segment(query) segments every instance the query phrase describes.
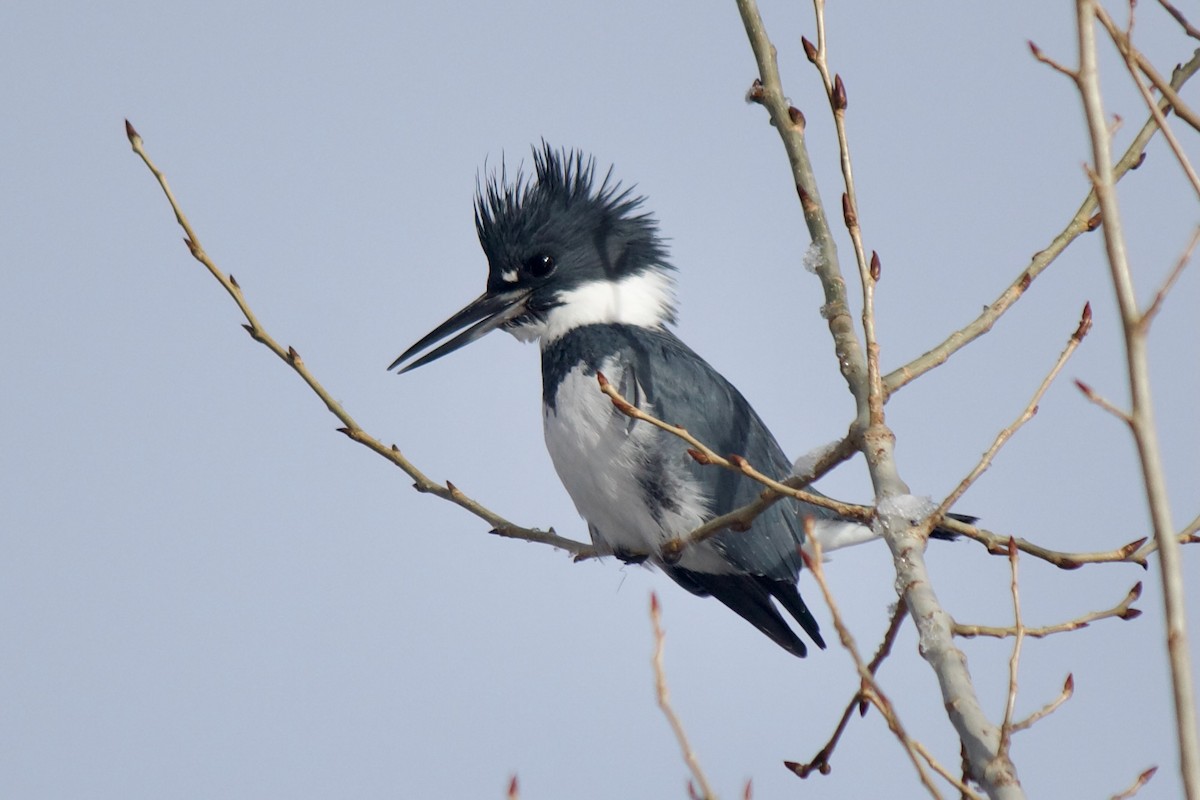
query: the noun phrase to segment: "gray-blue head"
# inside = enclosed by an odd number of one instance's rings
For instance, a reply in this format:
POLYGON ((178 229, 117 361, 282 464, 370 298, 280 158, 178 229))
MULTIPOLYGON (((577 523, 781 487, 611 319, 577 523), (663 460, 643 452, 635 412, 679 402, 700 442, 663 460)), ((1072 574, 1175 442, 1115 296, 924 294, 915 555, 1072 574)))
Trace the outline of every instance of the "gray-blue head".
POLYGON ((674 287, 664 245, 651 214, 638 212, 644 199, 613 180, 610 168, 596 186, 595 160, 574 151, 556 151, 544 143, 533 151, 534 177, 518 172, 510 182, 504 166, 480 185, 475 202, 475 220, 480 242, 490 265, 485 293, 405 351, 388 369, 394 368, 452 334, 458 335, 405 366, 400 372, 411 370, 458 349, 500 327, 521 339, 551 341, 571 329, 586 324, 623 323, 653 328, 674 321, 674 287))

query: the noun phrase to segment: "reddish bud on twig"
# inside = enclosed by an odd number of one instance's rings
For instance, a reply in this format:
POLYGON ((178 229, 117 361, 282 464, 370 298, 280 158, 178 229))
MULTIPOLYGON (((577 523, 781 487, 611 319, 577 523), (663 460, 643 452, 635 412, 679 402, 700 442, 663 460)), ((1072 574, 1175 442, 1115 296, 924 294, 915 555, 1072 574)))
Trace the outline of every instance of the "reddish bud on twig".
POLYGON ((752 800, 753 795, 752 782, 749 778, 746 782, 743 793, 743 800, 752 800))
POLYGON ((790 120, 793 125, 801 130, 804 130, 806 126, 806 120, 802 112, 794 106, 789 106, 788 111, 790 120))
POLYGON ((842 208, 844 217, 844 221, 847 228, 856 228, 858 224, 857 216, 855 211, 852 207, 847 193, 843 192, 842 197, 842 208))
POLYGON ((657 596, 656 592, 652 591, 650 598, 651 612, 654 614, 660 614, 660 605, 657 596))
POLYGON ((234 277, 232 273, 228 275, 229 282, 232 286, 240 290, 240 286, 234 277))
POLYGON ((835 112, 843 112, 847 107, 848 103, 846 89, 843 81, 839 75, 835 75, 833 91, 831 101, 835 112))
POLYGON ((1031 40, 1027 40, 1027 44, 1033 56, 1038 59, 1042 59, 1042 52, 1040 48, 1036 43, 1031 40))
POLYGON ((253 327, 249 324, 242 324, 241 326, 247 333, 253 337, 255 337, 255 331, 253 327))
POLYGON ((1140 154, 1137 160, 1130 166, 1129 170, 1135 170, 1142 166, 1145 160, 1147 155, 1145 151, 1140 153, 1140 154))
POLYGON ((135 140, 141 140, 140 136, 128 119, 125 119, 124 123, 125 125, 125 130, 127 137, 130 141, 131 145, 134 144, 135 140))
POLYGON ((1069 696, 1073 694, 1074 690, 1074 678, 1072 673, 1069 673, 1064 682, 1063 693, 1069 696))
POLYGON ((765 96, 764 87, 760 78, 755 78, 746 94, 745 98, 746 102, 762 104, 765 96))
POLYGON ((597 377, 598 383, 601 388, 602 389, 608 386, 609 382, 606 377, 601 371, 597 371, 597 377))
POLYGON ((695 461, 703 465, 707 465, 711 463, 711 459, 704 453, 696 449, 688 448, 686 451, 695 461))
POLYGON ((802 36, 802 46, 806 56, 810 62, 816 64, 818 53, 816 46, 809 40, 805 37, 802 36))
POLYGON ((1081 341, 1085 337, 1092 327, 1092 313, 1089 300, 1085 304, 1079 324, 1072 338, 1077 341, 1081 341))
POLYGON ((348 437, 354 438, 351 429, 343 426, 344 427, 337 427, 336 431, 345 435, 348 437))
POLYGON ((1084 382, 1078 379, 1077 378, 1074 382, 1078 389, 1090 399, 1095 399, 1095 394, 1092 388, 1084 382))
POLYGON ((518 777, 514 774, 511 778, 507 793, 509 800, 518 800, 519 794, 518 777))
MULTIPOLYGON (((1127 557, 1131 555, 1141 548, 1148 541, 1148 537, 1143 537, 1124 545, 1121 549, 1122 557, 1127 557)), ((1140 595, 1141 584, 1139 583, 1137 589, 1140 595)))
POLYGON ((1088 219, 1086 225, 1086 230, 1089 232, 1096 230, 1102 223, 1102 214, 1098 212, 1088 219))
POLYGON ((698 793, 695 788, 692 781, 690 779, 687 783, 687 787, 688 793, 690 800, 703 800, 698 793))
POLYGON ((880 280, 881 272, 881 262, 876 251, 873 250, 870 261, 870 274, 872 281, 877 282, 880 280))
POLYGON ((287 355, 288 358, 293 364, 302 361, 298 353, 293 347, 289 346, 288 348, 287 355))

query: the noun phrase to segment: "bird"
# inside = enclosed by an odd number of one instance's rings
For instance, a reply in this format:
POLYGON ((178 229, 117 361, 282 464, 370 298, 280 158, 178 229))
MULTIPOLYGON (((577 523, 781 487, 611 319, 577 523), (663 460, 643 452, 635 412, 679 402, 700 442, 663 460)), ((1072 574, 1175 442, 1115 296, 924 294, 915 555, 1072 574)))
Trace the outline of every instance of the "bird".
POLYGON ((544 141, 532 148, 532 175, 519 166, 511 178, 505 165, 477 182, 474 209, 475 228, 489 267, 485 292, 403 352, 388 368, 408 372, 451 353, 499 328, 541 348, 543 438, 556 472, 584 520, 596 551, 631 564, 652 564, 692 594, 715 597, 788 652, 804 658, 809 647, 780 611, 785 611, 810 641, 825 649, 819 625, 798 590, 807 517, 821 542, 873 538, 871 527, 802 501, 784 501, 770 506, 744 531, 727 530, 666 557, 662 545, 758 498, 763 486, 740 474, 696 462, 680 438, 620 412, 597 385, 600 374, 632 405, 686 430, 719 454, 740 454, 761 472, 783 479, 793 466, 769 429, 738 389, 676 335, 676 273, 655 216, 644 210, 646 199, 614 179, 612 166, 601 175, 594 158, 578 150, 554 149, 544 141))

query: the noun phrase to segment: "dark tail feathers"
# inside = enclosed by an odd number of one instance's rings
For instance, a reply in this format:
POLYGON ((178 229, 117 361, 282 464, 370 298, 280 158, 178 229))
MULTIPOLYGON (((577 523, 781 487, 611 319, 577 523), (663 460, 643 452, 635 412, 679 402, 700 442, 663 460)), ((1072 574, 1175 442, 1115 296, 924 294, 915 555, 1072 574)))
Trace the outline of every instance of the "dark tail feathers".
POLYGON ((713 574, 696 572, 675 567, 666 568, 668 574, 690 592, 703 596, 710 595, 725 604, 789 652, 803 658, 807 653, 807 646, 788 625, 771 600, 773 596, 796 620, 800 626, 819 647, 824 649, 826 645, 819 631, 819 625, 807 608, 794 583, 762 576, 739 574, 713 574))

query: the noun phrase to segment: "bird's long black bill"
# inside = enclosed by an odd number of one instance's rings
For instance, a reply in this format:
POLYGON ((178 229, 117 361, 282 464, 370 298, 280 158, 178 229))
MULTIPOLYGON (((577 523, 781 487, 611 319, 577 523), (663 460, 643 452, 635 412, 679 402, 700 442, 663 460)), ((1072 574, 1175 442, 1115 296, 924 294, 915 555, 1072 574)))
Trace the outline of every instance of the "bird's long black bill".
POLYGON ((444 322, 405 351, 388 367, 390 371, 430 346, 458 331, 463 330, 458 335, 400 369, 398 375, 415 369, 463 347, 524 313, 529 294, 525 292, 511 292, 502 294, 483 294, 444 322))

